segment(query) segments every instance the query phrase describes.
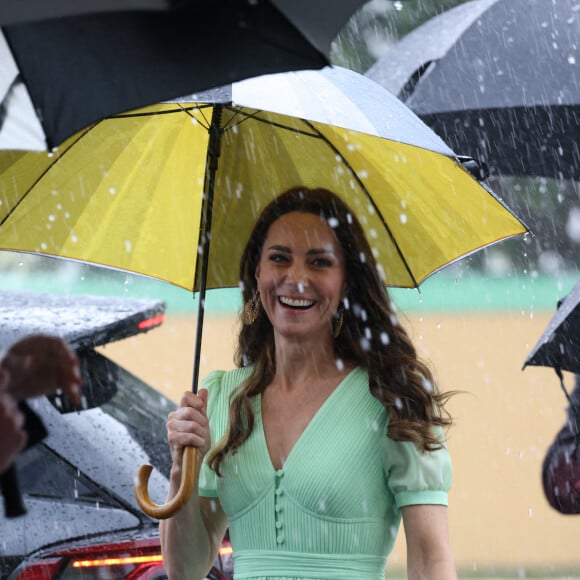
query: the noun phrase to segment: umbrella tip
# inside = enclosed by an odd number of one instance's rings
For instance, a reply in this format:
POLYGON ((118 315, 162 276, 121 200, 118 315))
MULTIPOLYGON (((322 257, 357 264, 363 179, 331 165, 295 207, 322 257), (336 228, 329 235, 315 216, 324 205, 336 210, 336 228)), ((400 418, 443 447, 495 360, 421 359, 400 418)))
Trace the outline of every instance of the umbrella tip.
POLYGON ((484 162, 480 161, 468 156, 459 155, 457 158, 460 163, 466 171, 472 175, 477 181, 482 181, 488 178, 490 174, 489 166, 484 162))

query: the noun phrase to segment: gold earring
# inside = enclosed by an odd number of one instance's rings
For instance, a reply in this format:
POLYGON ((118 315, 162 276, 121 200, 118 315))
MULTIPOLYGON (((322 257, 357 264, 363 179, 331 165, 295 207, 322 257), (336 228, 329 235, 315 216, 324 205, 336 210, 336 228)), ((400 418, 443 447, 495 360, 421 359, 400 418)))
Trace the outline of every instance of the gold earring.
POLYGON ((258 318, 260 313, 260 296, 258 292, 256 292, 253 297, 246 302, 243 309, 242 320, 243 324, 247 326, 253 325, 258 318))
POLYGON ((337 316, 335 320, 333 329, 333 333, 334 339, 338 337, 342 328, 344 320, 344 307, 342 303, 337 310, 337 316))

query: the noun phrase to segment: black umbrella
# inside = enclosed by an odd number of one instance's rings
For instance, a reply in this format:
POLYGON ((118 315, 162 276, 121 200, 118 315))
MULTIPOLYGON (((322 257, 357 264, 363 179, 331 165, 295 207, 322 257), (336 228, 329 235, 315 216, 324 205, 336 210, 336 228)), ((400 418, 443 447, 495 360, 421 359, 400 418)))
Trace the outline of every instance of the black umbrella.
POLYGON ((563 382, 562 371, 566 370, 574 373, 580 373, 580 281, 578 281, 568 295, 558 303, 558 308, 556 313, 549 323, 546 329, 524 362, 523 368, 529 365, 553 367, 558 375, 566 397, 570 400, 568 393, 563 382))
MULTIPOLYGON (((292 2, 288 0, 223 0, 219 3, 181 0, 179 8, 158 11, 142 10, 86 13, 57 18, 35 19, 34 12, 24 22, 0 9, 0 22, 12 22, 1 29, 6 41, 3 53, 0 39, 0 149, 46 149, 58 145, 67 137, 91 123, 111 115, 261 74, 303 69, 316 69, 327 65, 331 40, 364 0, 339 0, 330 11, 324 2, 292 2)), ((62 14, 82 11, 75 1, 60 0, 57 4, 62 14)), ((153 4, 163 4, 162 0, 154 0, 153 4)), ((36 17, 45 15, 41 8, 36 17)))
POLYGON ((580 180, 580 148, 578 144, 580 129, 580 19, 576 0, 473 0, 435 17, 406 36, 371 67, 366 74, 396 94, 456 150, 487 163, 494 174, 532 175, 580 180))

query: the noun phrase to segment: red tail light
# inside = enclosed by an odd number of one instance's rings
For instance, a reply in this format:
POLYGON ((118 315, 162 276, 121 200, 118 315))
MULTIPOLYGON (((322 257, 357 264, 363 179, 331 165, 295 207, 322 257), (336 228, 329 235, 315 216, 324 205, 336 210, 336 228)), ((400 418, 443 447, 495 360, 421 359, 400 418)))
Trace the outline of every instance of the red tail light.
MULTIPOLYGON (((167 578, 163 563, 159 542, 157 538, 138 540, 98 545, 55 552, 47 555, 40 560, 26 564, 25 568, 18 573, 17 580, 92 580, 163 580, 167 578)), ((231 546, 226 539, 219 550, 219 560, 228 567, 231 562, 231 546)), ((228 578, 213 568, 207 578, 219 580, 228 578)))
POLYGON ((36 562, 28 566, 18 575, 17 580, 51 580, 57 577, 63 580, 99 580, 103 578, 110 580, 149 580, 166 578, 158 539, 148 539, 74 549, 53 553, 40 562, 36 562))
POLYGON ((137 324, 138 330, 142 330, 154 327, 159 325, 163 323, 166 315, 162 314, 157 315, 142 321, 137 324))

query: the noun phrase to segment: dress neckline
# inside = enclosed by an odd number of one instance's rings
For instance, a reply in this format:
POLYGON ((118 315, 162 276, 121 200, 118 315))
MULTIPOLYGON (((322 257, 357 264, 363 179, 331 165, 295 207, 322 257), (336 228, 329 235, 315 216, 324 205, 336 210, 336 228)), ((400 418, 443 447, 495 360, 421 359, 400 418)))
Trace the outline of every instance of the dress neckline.
POLYGON ((285 470, 292 457, 297 454, 296 450, 307 436, 320 420, 320 416, 324 414, 326 409, 331 405, 332 400, 337 397, 338 392, 342 390, 349 379, 360 367, 356 366, 345 375, 318 409, 306 426, 294 444, 287 456, 281 469, 276 469, 273 462, 269 451, 264 428, 262 413, 262 393, 258 397, 255 411, 259 419, 260 440, 268 464, 272 472, 277 473, 285 470))

